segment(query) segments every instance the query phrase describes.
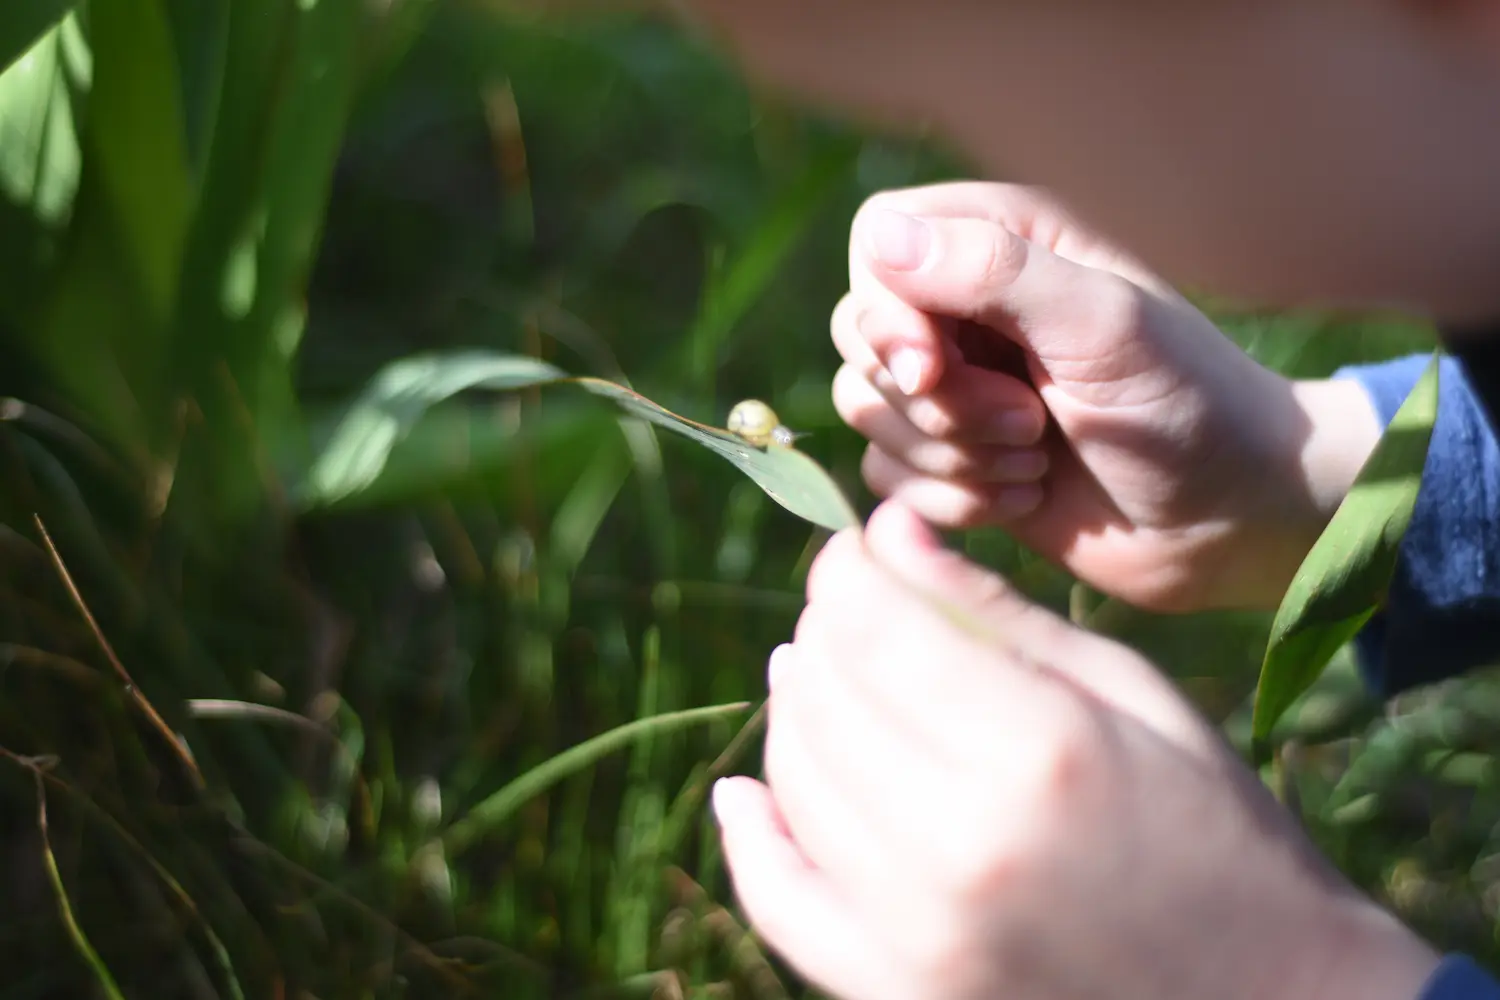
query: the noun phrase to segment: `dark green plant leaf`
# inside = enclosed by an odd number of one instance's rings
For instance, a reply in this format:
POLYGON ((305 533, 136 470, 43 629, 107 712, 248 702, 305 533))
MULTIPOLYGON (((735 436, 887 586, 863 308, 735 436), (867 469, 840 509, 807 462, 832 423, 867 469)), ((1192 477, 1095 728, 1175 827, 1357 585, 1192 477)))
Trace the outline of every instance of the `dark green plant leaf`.
POLYGON ((846 178, 856 160, 859 147, 853 143, 836 145, 808 168, 807 174, 778 201, 732 262, 710 276, 710 283, 703 293, 699 316, 684 343, 689 356, 689 371, 706 372, 711 368, 727 337, 754 304, 761 299, 816 216, 816 207, 825 204, 838 183, 846 178))
POLYGON ((732 462, 784 508, 813 523, 835 531, 860 524, 857 513, 827 472, 810 457, 793 448, 757 448, 732 433, 676 415, 626 387, 596 378, 572 377, 553 366, 532 358, 483 352, 422 356, 393 363, 376 377, 346 415, 319 454, 299 492, 302 505, 310 507, 326 505, 348 497, 375 482, 395 446, 430 407, 468 389, 507 390, 546 384, 571 384, 611 400, 632 415, 692 439, 732 462))
POLYGON ((196 190, 190 176, 175 54, 167 21, 160 0, 93 0, 89 6, 89 38, 95 59, 95 80, 88 117, 89 147, 114 216, 155 318, 163 323, 170 314, 176 291, 182 251, 196 190))
POLYGON ((1264 741, 1284 712, 1311 686, 1334 655, 1353 638, 1379 608, 1395 568, 1400 545, 1415 506, 1438 404, 1439 365, 1436 355, 1391 422, 1350 491, 1299 570, 1275 618, 1258 685, 1252 727, 1253 740, 1264 741))
POLYGON ((298 424, 291 369, 300 338, 307 281, 320 241, 334 170, 352 108, 358 68, 358 42, 367 4, 346 1, 298 5, 291 26, 291 57, 285 63, 275 118, 267 134, 265 169, 260 179, 264 193, 255 237, 240 245, 227 263, 240 276, 238 289, 226 288, 222 307, 229 318, 243 321, 234 335, 236 350, 229 352, 229 367, 263 434, 298 424))
POLYGON ((39 40, 41 36, 58 23, 75 5, 74 0, 8 0, 0 6, 0 71, 6 70, 39 40))
POLYGON ((593 765, 606 756, 622 749, 641 739, 716 720, 745 711, 750 703, 735 703, 673 712, 640 719, 615 728, 568 749, 516 778, 478 804, 442 835, 442 845, 450 856, 460 853, 489 831, 502 823, 526 802, 567 778, 593 765))

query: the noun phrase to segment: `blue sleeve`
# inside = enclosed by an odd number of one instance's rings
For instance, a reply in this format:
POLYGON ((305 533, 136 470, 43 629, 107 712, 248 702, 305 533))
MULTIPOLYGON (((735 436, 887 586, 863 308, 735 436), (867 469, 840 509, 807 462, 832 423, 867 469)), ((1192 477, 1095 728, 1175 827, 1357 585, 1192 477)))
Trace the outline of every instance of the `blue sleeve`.
MULTIPOLYGON (((1438 413, 1414 516, 1403 541, 1386 605, 1355 640, 1356 653, 1367 684, 1382 697, 1500 661, 1500 447, 1464 369, 1455 359, 1445 356, 1441 362, 1438 413)), ((1430 360, 1425 354, 1385 363, 1341 369, 1334 378, 1354 378, 1367 390, 1383 426, 1388 424, 1430 360)))
POLYGON ((1500 984, 1472 960, 1465 956, 1455 954, 1447 956, 1425 985, 1417 1000, 1500 1000, 1500 984))

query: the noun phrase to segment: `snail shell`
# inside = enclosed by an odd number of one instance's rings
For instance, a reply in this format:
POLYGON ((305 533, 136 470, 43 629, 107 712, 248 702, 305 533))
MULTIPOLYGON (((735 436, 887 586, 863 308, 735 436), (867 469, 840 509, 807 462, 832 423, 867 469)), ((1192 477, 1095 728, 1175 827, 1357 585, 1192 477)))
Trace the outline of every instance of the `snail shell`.
POLYGON ((782 447, 791 447, 797 435, 782 424, 774 410, 763 401, 751 399, 736 404, 729 414, 726 426, 728 430, 756 447, 765 447, 773 444, 782 447))

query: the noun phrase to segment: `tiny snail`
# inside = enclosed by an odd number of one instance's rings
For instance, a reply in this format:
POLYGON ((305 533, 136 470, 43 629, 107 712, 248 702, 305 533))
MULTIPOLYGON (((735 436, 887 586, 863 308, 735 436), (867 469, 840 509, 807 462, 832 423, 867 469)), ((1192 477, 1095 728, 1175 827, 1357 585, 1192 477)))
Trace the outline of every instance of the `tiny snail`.
POLYGON ((773 444, 780 447, 791 447, 798 436, 782 424, 773 409, 763 401, 751 399, 736 404, 730 412, 727 422, 727 429, 751 444, 762 448, 773 444))

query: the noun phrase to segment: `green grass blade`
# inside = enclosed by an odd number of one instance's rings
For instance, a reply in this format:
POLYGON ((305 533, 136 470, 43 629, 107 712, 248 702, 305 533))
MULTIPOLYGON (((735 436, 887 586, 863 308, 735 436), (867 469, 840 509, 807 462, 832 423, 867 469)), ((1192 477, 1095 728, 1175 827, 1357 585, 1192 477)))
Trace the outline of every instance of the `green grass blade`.
POLYGON ((812 164, 804 175, 772 208, 764 220, 733 262, 713 276, 703 296, 700 314, 685 342, 689 357, 689 370, 699 377, 712 372, 718 354, 731 332, 772 284, 823 205, 856 164, 859 146, 854 143, 840 143, 812 164))
MULTIPOLYGON (((294 18, 292 54, 287 66, 279 108, 267 146, 263 183, 262 232, 255 246, 241 247, 241 287, 236 292, 251 304, 235 337, 238 349, 230 353, 230 367, 263 433, 292 433, 299 420, 291 370, 300 342, 306 286, 320 242, 335 167, 353 105, 358 69, 358 43, 366 5, 355 0, 326 0, 315 5, 299 4, 294 18)), ((234 317, 242 307, 226 289, 225 312, 234 317)))
POLYGON ((812 458, 793 448, 759 448, 722 429, 677 415, 630 389, 601 379, 569 376, 553 366, 531 358, 487 352, 468 352, 406 359, 384 369, 350 409, 316 459, 299 493, 301 502, 308 507, 324 506, 352 495, 374 483, 398 443, 430 407, 470 389, 511 390, 528 386, 567 383, 608 399, 632 415, 693 440, 734 464, 787 510, 815 524, 835 531, 861 523, 857 513, 829 474, 812 458))
POLYGON ((1415 507, 1438 403, 1439 364, 1436 355, 1392 421, 1343 502, 1299 570, 1275 618, 1258 685, 1251 734, 1257 743, 1266 739, 1284 712, 1312 685, 1335 654, 1358 633, 1379 608, 1396 565, 1399 548, 1415 507))
POLYGON ((593 765, 601 759, 626 747, 638 740, 709 722, 744 711, 750 707, 749 703, 731 703, 664 714, 628 723, 572 747, 518 777, 479 803, 461 820, 452 825, 440 839, 450 856, 456 856, 489 831, 506 821, 521 805, 563 780, 593 765))
POLYGON ((57 901, 59 914, 69 938, 80 956, 90 968, 101 989, 110 1000, 125 1000, 110 971, 91 943, 76 919, 52 849, 49 836, 45 789, 41 772, 34 769, 38 804, 37 824, 46 872, 57 901))

